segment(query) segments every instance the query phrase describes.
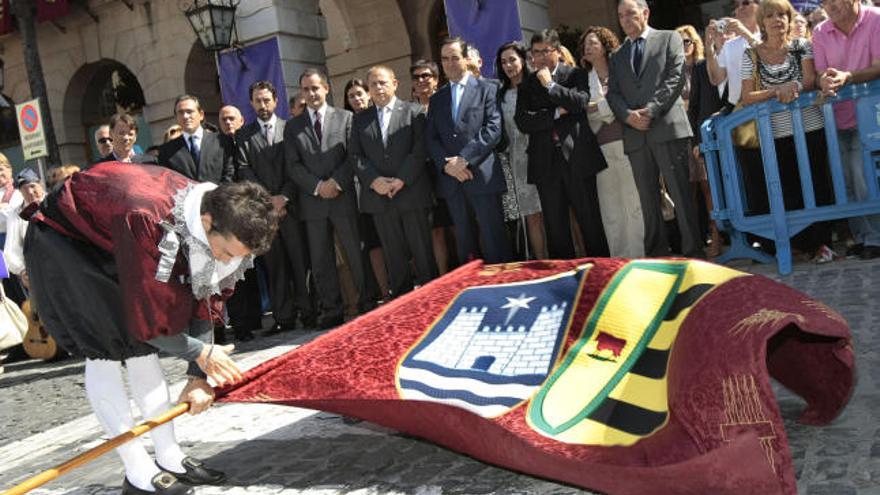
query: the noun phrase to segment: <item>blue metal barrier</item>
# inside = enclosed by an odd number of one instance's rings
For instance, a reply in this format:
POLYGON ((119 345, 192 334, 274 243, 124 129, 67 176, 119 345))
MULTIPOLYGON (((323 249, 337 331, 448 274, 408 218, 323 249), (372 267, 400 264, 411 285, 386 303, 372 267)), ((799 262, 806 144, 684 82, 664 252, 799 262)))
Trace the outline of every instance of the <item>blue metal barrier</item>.
POLYGON ((864 84, 847 85, 836 97, 820 100, 818 91, 804 94, 792 103, 784 105, 775 100, 749 106, 727 115, 708 119, 701 126, 702 140, 701 149, 704 154, 713 203, 712 217, 720 229, 729 233, 731 240, 731 248, 715 260, 721 263, 738 258, 748 258, 765 263, 773 261, 773 257, 748 245, 746 234, 750 233, 775 241, 778 272, 784 275, 792 272, 790 239, 812 223, 880 213, 880 187, 878 183, 880 159, 880 80, 864 84), (858 130, 863 149, 864 171, 869 195, 863 202, 847 197, 833 108, 833 104, 844 100, 856 100, 858 130), (757 120, 761 145, 761 154, 770 208, 766 214, 749 214, 741 168, 732 140, 732 130, 751 120, 757 120), (793 134, 805 208, 785 211, 780 176, 770 120, 770 114, 788 110, 792 112, 793 134), (820 104, 825 122, 825 135, 834 196, 834 203, 817 207, 814 191, 801 109, 820 104))

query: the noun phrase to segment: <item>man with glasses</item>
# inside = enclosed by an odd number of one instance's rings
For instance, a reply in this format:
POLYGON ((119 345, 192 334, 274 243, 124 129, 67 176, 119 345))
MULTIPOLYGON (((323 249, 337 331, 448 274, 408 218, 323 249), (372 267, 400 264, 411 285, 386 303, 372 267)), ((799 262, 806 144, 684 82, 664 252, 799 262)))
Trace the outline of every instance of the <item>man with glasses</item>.
MULTIPOLYGON (((880 8, 862 5, 858 0, 824 0, 822 4, 830 20, 819 25, 813 32, 814 60, 819 77, 819 85, 824 95, 833 96, 846 84, 866 82, 880 77, 880 8)), ((840 102, 834 106, 842 163, 848 196, 861 200, 867 199, 867 188, 863 164, 863 152, 857 127, 854 101, 840 102)), ((880 257, 880 215, 849 218, 849 225, 856 244, 847 249, 847 255, 870 259, 880 257)))
POLYGON ((579 68, 571 67, 561 63, 560 41, 556 29, 545 29, 531 37, 531 51, 536 71, 524 80, 518 92, 515 115, 515 121, 520 130, 529 136, 527 181, 537 187, 543 213, 549 257, 556 259, 569 259, 575 256, 569 211, 573 209, 589 256, 608 257, 609 252, 599 206, 596 175, 608 166, 588 123, 585 110, 590 100, 588 73, 579 68))
POLYGON ((111 153, 113 149, 112 146, 113 140, 110 134, 110 126, 106 124, 97 127, 94 136, 96 148, 100 157, 105 157, 111 153))
POLYGON ((739 75, 743 56, 747 47, 760 42, 760 32, 756 15, 758 10, 759 0, 734 0, 735 9, 734 14, 736 18, 725 18, 720 21, 712 19, 706 29, 706 35, 708 42, 705 47, 707 66, 711 83, 718 87, 719 95, 723 96, 727 91, 727 101, 732 106, 739 102, 741 94, 741 79, 739 75), (720 52, 716 52, 716 45, 723 45, 720 52))

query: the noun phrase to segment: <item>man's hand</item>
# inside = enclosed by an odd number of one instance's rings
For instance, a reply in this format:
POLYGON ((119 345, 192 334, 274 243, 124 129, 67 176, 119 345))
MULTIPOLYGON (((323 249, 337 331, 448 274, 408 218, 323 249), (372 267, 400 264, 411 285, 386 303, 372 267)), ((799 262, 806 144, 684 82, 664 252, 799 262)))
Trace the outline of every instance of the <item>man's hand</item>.
POLYGON ((637 130, 646 131, 650 128, 651 120, 650 114, 646 108, 635 110, 629 110, 628 115, 626 119, 626 123, 637 130))
POLYGON ((391 179, 384 177, 379 176, 373 181, 370 186, 376 193, 382 196, 387 196, 389 193, 391 187, 390 183, 391 179))
POLYGON ((331 178, 321 182, 319 186, 319 195, 324 199, 333 199, 339 196, 339 190, 337 184, 335 180, 331 178))
POLYGON ((215 398, 214 390, 206 380, 199 378, 191 377, 179 396, 178 403, 188 402, 190 404, 189 413, 195 415, 203 412, 211 406, 215 398))
POLYGON ((388 197, 393 198, 398 192, 404 188, 405 184, 401 179, 395 177, 395 178, 390 179, 389 186, 388 197))
POLYGON ((286 207, 288 200, 285 196, 281 195, 274 195, 270 198, 274 209, 279 216, 279 218, 283 218, 287 213, 286 207))
POLYGON ((466 160, 459 156, 446 158, 446 164, 444 167, 444 172, 462 182, 473 179, 473 175, 467 167, 468 164, 466 160))
POLYGON ((832 68, 828 68, 820 75, 819 82, 820 89, 821 89, 824 96, 835 96, 837 92, 841 88, 848 82, 852 75, 850 72, 843 71, 832 68))
POLYGON ((723 32, 717 28, 717 21, 713 19, 709 23, 706 28, 706 50, 709 56, 714 56, 720 49, 726 40, 723 32))
POLYGON ((206 375, 216 383, 221 385, 227 382, 232 383, 238 382, 242 377, 242 373, 236 364, 229 356, 234 350, 234 345, 230 344, 226 346, 206 344, 196 361, 198 365, 206 375))
POLYGON ((552 81, 552 75, 549 69, 545 67, 536 72, 536 76, 539 81, 545 88, 549 86, 552 81))

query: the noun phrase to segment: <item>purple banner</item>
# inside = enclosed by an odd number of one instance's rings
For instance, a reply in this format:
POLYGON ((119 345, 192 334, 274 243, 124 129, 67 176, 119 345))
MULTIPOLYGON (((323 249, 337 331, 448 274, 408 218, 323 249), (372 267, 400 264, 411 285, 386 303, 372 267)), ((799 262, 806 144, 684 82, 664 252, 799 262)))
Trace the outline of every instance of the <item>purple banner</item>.
POLYGON ((218 58, 221 92, 224 104, 236 106, 242 112, 246 123, 256 120, 256 115, 250 104, 249 86, 255 82, 262 80, 269 80, 276 86, 278 102, 276 113, 279 117, 287 119, 289 115, 288 101, 285 86, 278 42, 277 38, 273 38, 239 49, 233 49, 220 54, 218 58))
POLYGON ((445 5, 449 32, 453 36, 459 36, 472 45, 477 47, 483 59, 482 76, 489 78, 495 78, 495 66, 494 61, 497 49, 503 44, 510 41, 518 41, 522 39, 522 34, 517 4, 517 0, 445 0, 445 5))

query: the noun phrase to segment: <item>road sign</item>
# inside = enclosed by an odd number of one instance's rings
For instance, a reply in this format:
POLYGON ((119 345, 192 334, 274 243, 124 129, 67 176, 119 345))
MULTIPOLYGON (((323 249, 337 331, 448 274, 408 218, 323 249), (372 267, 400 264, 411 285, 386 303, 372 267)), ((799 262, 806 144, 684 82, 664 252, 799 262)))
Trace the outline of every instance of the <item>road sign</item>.
POLYGON ((44 132, 39 103, 38 99, 35 99, 16 105, 16 112, 20 135, 24 159, 27 160, 48 156, 48 150, 44 132))

